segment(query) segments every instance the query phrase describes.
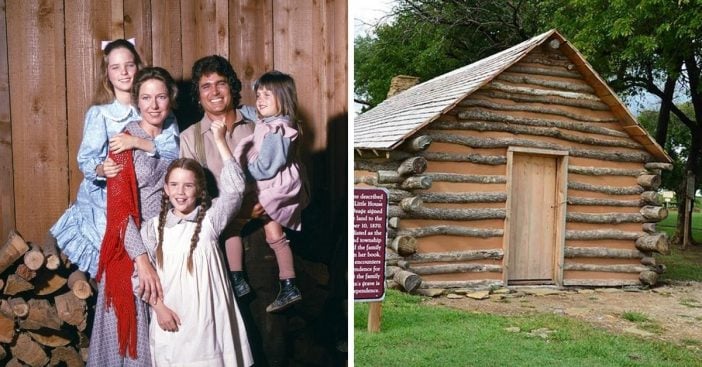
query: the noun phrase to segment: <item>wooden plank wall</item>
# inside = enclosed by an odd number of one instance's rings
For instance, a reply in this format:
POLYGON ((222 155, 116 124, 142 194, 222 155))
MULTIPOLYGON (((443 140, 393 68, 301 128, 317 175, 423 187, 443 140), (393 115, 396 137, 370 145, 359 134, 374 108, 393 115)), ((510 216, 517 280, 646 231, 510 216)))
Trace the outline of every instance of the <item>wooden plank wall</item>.
MULTIPOLYGON (((81 139, 84 114, 91 100, 99 67, 100 40, 136 37, 137 48, 146 63, 166 67, 181 86, 180 108, 177 112, 182 129, 199 118, 199 112, 190 105, 189 87, 192 63, 198 58, 217 53, 229 58, 243 84, 242 103, 253 104, 252 82, 265 71, 276 69, 292 74, 297 83, 306 136, 306 147, 310 154, 337 155, 312 163, 313 181, 320 185, 329 185, 346 172, 327 162, 346 161, 346 149, 328 147, 327 138, 330 121, 347 114, 347 1, 333 0, 323 2, 286 0, 78 0, 72 1, 50 0, 0 0, 5 11, 0 13, 0 203, 0 238, 5 238, 14 227, 29 241, 41 241, 46 232, 74 198, 83 174, 77 169, 76 156, 81 139)), ((322 200, 346 204, 346 187, 337 184, 322 200)), ((335 128, 347 129, 345 124, 335 128)))

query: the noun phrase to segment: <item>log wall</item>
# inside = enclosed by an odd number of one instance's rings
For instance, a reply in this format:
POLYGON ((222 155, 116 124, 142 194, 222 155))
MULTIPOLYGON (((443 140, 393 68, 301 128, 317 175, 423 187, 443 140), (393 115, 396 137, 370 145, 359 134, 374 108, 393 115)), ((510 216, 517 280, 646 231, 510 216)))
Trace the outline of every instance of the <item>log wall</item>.
POLYGON ((656 223, 667 214, 656 200, 655 191, 659 184, 662 165, 650 164, 654 159, 643 146, 628 135, 618 119, 579 73, 568 57, 559 51, 538 47, 523 59, 424 128, 397 149, 379 156, 369 152, 357 152, 355 159, 356 183, 388 188, 390 195, 388 246, 391 252, 401 250, 399 257, 391 256, 390 261, 422 277, 422 287, 483 287, 502 284, 504 229, 507 212, 507 153, 509 146, 568 152, 566 220, 563 269, 563 285, 612 286, 655 282, 648 272, 661 269, 641 262, 655 252, 667 252, 667 239, 644 231, 643 223, 656 223), (401 174, 399 168, 411 159, 425 159, 422 170, 401 174), (420 149, 416 141, 424 141, 420 149))

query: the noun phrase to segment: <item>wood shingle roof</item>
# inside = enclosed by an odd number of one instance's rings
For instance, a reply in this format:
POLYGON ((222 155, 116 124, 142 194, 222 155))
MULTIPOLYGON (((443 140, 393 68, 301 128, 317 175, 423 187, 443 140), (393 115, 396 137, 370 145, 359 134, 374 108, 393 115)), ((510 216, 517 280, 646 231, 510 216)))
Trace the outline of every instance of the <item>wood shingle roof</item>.
POLYGON ((453 108, 471 94, 491 81, 511 66, 515 64, 535 48, 552 39, 559 40, 561 51, 570 58, 577 70, 592 87, 599 98, 608 105, 612 112, 620 121, 624 130, 636 141, 643 145, 646 150, 659 160, 670 162, 670 158, 665 152, 637 122, 628 110, 600 76, 596 73, 582 55, 555 30, 550 30, 503 51, 415 86, 389 98, 370 110, 357 116, 354 122, 354 149, 385 151, 392 150, 419 130, 453 108))

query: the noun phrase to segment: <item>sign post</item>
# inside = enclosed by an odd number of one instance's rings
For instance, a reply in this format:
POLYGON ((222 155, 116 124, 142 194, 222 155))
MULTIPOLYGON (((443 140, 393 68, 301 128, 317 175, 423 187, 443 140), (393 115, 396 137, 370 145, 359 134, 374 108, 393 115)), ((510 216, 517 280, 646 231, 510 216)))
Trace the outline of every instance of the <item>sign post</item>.
POLYGON ((380 328, 382 308, 382 301, 385 295, 385 248, 387 228, 387 216, 388 196, 386 191, 382 189, 354 189, 354 301, 359 302, 370 302, 368 321, 368 332, 378 332, 380 328))

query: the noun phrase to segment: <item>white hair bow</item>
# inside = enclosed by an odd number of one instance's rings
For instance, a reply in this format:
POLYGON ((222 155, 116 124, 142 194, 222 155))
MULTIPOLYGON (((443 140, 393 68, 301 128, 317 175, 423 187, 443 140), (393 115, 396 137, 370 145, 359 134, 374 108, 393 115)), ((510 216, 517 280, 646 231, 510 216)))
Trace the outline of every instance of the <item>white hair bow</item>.
MULTIPOLYGON (((101 50, 103 50, 104 51, 107 45, 116 40, 108 40, 106 41, 101 41, 101 50)), ((127 41, 136 47, 135 38, 130 38, 125 40, 127 41)))

